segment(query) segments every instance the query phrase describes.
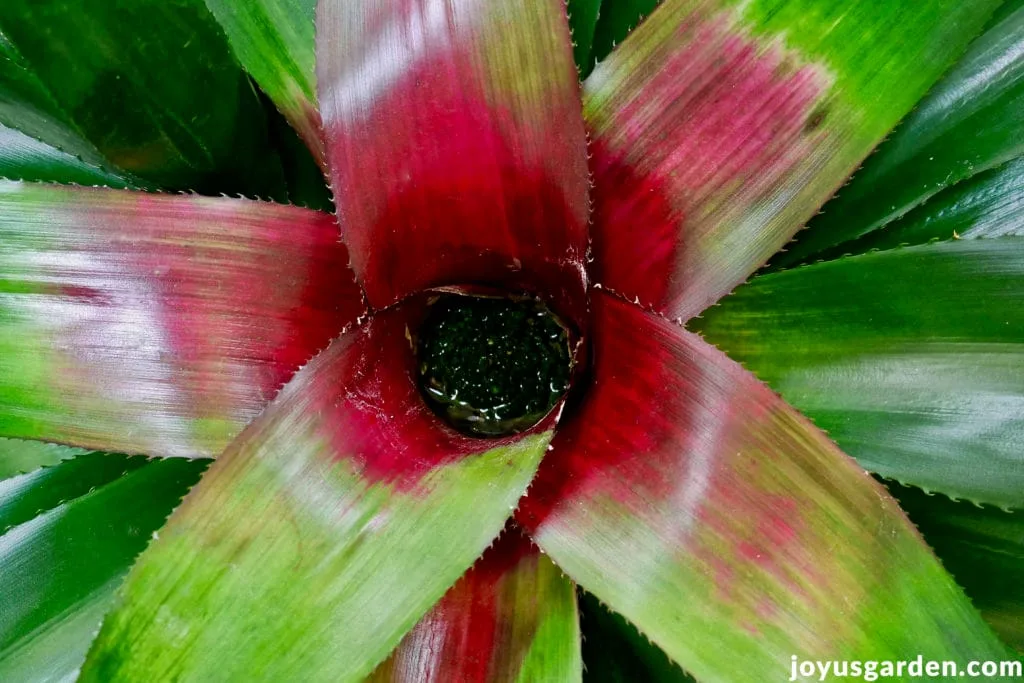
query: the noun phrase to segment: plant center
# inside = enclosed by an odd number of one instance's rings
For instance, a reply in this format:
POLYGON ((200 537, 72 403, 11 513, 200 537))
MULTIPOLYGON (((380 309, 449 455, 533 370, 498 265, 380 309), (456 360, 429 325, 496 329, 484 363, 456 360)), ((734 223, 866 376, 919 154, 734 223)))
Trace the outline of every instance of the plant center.
POLYGON ((568 332, 557 317, 543 304, 533 299, 477 297, 445 294, 432 304, 418 336, 418 364, 420 388, 431 408, 461 432, 474 436, 498 436, 522 431, 539 422, 568 390, 571 367, 568 332))

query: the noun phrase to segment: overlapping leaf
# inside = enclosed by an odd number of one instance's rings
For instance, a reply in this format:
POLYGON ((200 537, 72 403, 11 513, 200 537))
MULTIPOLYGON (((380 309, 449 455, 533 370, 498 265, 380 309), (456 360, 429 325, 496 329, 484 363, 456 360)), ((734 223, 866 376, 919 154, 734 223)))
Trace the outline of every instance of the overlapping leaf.
POLYGON ((584 111, 592 136, 594 191, 593 244, 597 282, 674 318, 690 318, 733 288, 785 244, 981 30, 998 1, 908 3, 868 0, 852 4, 842 0, 666 0, 593 72, 585 83, 584 111))
POLYGON ((812 419, 867 469, 929 489, 1005 506, 1024 507, 1024 307, 1024 238, 964 240, 874 253, 757 277, 692 323, 708 340, 745 365, 812 419))
POLYGON ((745 680, 754 671, 764 678, 788 678, 793 654, 803 659, 1001 659, 1005 651, 887 494, 822 434, 746 371, 691 333, 607 295, 595 296, 594 383, 575 415, 568 414, 516 518, 526 524, 537 544, 573 579, 632 622, 681 665, 701 680, 745 680))
POLYGON ((568 0, 567 9, 573 44, 573 56, 581 77, 585 77, 592 69, 594 64, 593 45, 596 27, 600 17, 602 6, 601 0, 568 0))
MULTIPOLYGON (((47 87, 28 66, 13 44, 0 31, 0 126, 17 130, 27 137, 40 143, 45 147, 51 147, 74 159, 79 159, 86 167, 103 168, 106 161, 93 144, 85 140, 66 114, 59 106, 47 87)), ((24 145, 24 142, 15 142, 14 136, 6 135, 6 144, 24 145)))
POLYGON ((892 485, 890 490, 939 556, 946 568, 964 589, 974 605, 1002 638, 1020 652, 1024 654, 1024 514, 1020 511, 1008 512, 989 506, 981 507, 966 501, 955 502, 942 495, 927 495, 918 489, 892 485))
POLYGON ((0 481, 22 474, 28 473, 43 467, 50 467, 70 458, 87 452, 80 449, 66 447, 48 443, 5 438, 0 437, 0 481))
POLYGON ((847 242, 817 255, 824 259, 841 255, 863 253, 875 249, 887 249, 905 245, 922 244, 934 240, 970 239, 1007 236, 1024 236, 1024 156, 990 170, 982 172, 948 189, 881 229, 869 232, 859 239, 847 242))
POLYGON ((176 504, 204 470, 206 462, 175 459, 159 461, 97 453, 77 455, 54 466, 0 482, 0 610, 0 679, 7 681, 66 680, 81 666, 87 649, 123 575, 176 504))
POLYGON ((119 606, 107 617, 82 674, 81 681, 238 678, 359 681, 370 673, 495 538, 532 477, 551 437, 550 429, 485 442, 457 434, 439 422, 422 401, 415 380, 415 360, 405 335, 425 313, 411 302, 377 316, 361 328, 343 335, 306 367, 214 465, 131 571, 119 606))
MULTIPOLYGON (((231 55, 223 35, 202 0, 134 0, 129 3, 112 3, 107 0, 79 0, 71 6, 62 0, 5 0, 0 6, 0 29, 12 51, 20 57, 26 74, 42 92, 31 101, 47 99, 55 106, 46 109, 47 116, 56 111, 117 167, 169 188, 211 192, 241 192, 264 197, 277 196, 283 191, 280 164, 268 144, 265 118, 253 88, 231 55)), ((27 128, 28 134, 70 153, 84 154, 27 128)), ((20 116, 2 122, 17 129, 25 122, 20 116)))
POLYGON ((159 455, 214 456, 262 408, 289 376, 358 315, 363 308, 331 215, 248 200, 143 194, 112 190, 0 182, 0 413, 0 435, 51 440, 114 451, 159 455))
POLYGON ((327 139, 332 183, 345 240, 351 252, 353 266, 372 304, 381 307, 428 286, 473 283, 531 290, 546 295, 564 315, 582 314, 586 241, 588 175, 577 75, 573 64, 565 9, 561 0, 509 0, 505 2, 426 0, 407 2, 325 0, 318 5, 318 88, 327 139))
POLYGON ((316 94, 314 19, 316 0, 206 0, 207 5, 226 33, 235 55, 298 132, 316 158, 322 163, 325 159, 316 94))
POLYGON ((129 185, 125 178, 84 161, 80 158, 44 143, 18 130, 0 125, 0 178, 12 180, 57 182, 84 185, 100 185, 110 187, 125 187, 129 185))
POLYGON ((523 681, 568 682, 581 680, 580 634, 574 585, 517 529, 512 526, 481 558, 403 640, 391 657, 368 679, 374 683, 418 683, 425 681, 472 683, 495 683, 523 681))
MULTIPOLYGON (((1024 6, 1019 6, 980 36, 958 64, 925 98, 838 195, 786 251, 774 260, 780 265, 788 265, 818 254, 827 248, 883 228, 901 233, 911 243, 921 242, 918 228, 895 221, 950 186, 1019 157, 1024 151, 1024 6)), ((990 176, 971 189, 953 188, 957 196, 937 198, 944 207, 924 206, 928 215, 934 215, 966 201, 984 201, 993 182, 1013 182, 1017 175, 1011 172, 1010 177, 990 176)), ((875 245, 870 241, 838 249, 858 253, 875 245)), ((879 236, 886 244, 903 238, 879 236)), ((952 232, 935 235, 948 239, 952 232)))
POLYGON ((579 606, 582 637, 582 650, 585 669, 584 678, 585 683, 634 683, 639 680, 648 683, 693 683, 694 679, 683 671, 680 667, 621 616, 608 610, 592 595, 583 592, 579 597, 579 606))

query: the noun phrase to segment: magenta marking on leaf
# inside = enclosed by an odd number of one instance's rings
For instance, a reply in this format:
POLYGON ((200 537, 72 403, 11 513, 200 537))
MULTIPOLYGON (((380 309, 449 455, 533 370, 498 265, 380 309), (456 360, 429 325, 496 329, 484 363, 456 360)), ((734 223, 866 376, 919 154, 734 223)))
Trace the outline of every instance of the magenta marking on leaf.
POLYGON ((572 66, 566 19, 560 2, 450 4, 437 2, 382 6, 330 3, 319 5, 318 82, 339 217, 355 270, 372 305, 382 307, 429 287, 453 285, 493 285, 545 294, 559 314, 579 322, 585 314, 585 259, 588 203, 585 140, 577 83, 572 66))
MULTIPOLYGON (((677 27, 674 38, 649 56, 648 66, 626 74, 618 72, 633 63, 623 56, 623 65, 599 77, 588 110, 593 138, 595 181, 594 249, 598 280, 610 288, 675 315, 692 315, 724 293, 718 275, 708 271, 721 265, 709 251, 740 224, 751 206, 767 197, 807 154, 818 135, 808 130, 808 122, 828 85, 817 65, 800 66, 784 48, 746 37, 728 15, 709 19, 691 14, 677 27)), ((742 264, 742 272, 729 273, 736 284, 757 265, 742 264)))
MULTIPOLYGON (((416 359, 410 339, 425 314, 425 297, 417 297, 375 315, 359 329, 352 331, 308 366, 304 376, 316 378, 299 380, 296 391, 309 391, 312 410, 326 414, 322 423, 330 428, 328 436, 335 445, 333 451, 356 467, 365 478, 394 485, 404 490, 414 490, 426 474, 436 468, 491 449, 516 443, 523 435, 519 434, 497 439, 472 438, 459 433, 444 423, 424 403, 417 384, 416 359)), ((557 410, 525 433, 532 434, 552 429, 557 410)))

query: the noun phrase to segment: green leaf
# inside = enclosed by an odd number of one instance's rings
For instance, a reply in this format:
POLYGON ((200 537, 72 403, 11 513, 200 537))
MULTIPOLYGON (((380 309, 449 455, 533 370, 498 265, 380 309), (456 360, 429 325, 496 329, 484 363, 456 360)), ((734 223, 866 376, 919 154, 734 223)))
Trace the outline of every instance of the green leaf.
POLYGON ((462 436, 443 426, 424 404, 415 383, 416 363, 405 335, 426 313, 418 304, 408 303, 379 314, 364 326, 345 334, 295 376, 270 406, 217 461, 133 568, 114 611, 107 617, 85 665, 80 681, 246 679, 359 681, 368 675, 473 563, 496 536, 528 484, 551 437, 550 429, 487 442, 462 436))
POLYGON ((0 32, 0 126, 15 128, 28 137, 80 160, 88 167, 103 168, 107 163, 95 146, 85 140, 36 74, 30 71, 21 55, 5 36, 0 32))
POLYGON ((423 681, 470 683, 533 682, 580 682, 582 673, 579 621, 577 614, 575 587, 518 529, 511 526, 424 618, 408 633, 388 660, 378 668, 368 680, 374 683, 419 683, 423 681))
POLYGON ((585 78, 591 71, 595 62, 592 52, 592 45, 594 38, 595 30, 600 14, 602 6, 602 0, 568 0, 567 8, 574 49, 574 60, 580 73, 580 78, 585 78))
POLYGON ((756 277, 691 324, 711 342, 752 371, 813 420, 864 467, 888 477, 952 495, 1012 507, 1024 507, 1024 452, 1021 447, 1024 424, 1024 257, 1024 237, 949 242, 874 253, 756 277))
POLYGON ((776 262, 782 266, 798 263, 827 248, 883 228, 948 187, 1024 154, 1024 7, 1020 7, 993 26, 972 44, 963 58, 926 97, 831 202, 776 262))
POLYGON ((323 170, 311 154, 307 146, 288 122, 272 105, 268 105, 268 117, 271 134, 275 147, 280 155, 286 183, 289 204, 330 213, 335 211, 330 190, 327 186, 323 170))
MULTIPOLYGON (((107 0, 80 0, 72 5, 62 0, 5 0, 0 6, 0 30, 23 61, 24 67, 42 86, 71 123, 115 166, 168 188, 256 195, 270 197, 283 193, 280 165, 268 144, 265 117, 251 84, 237 65, 218 26, 201 0, 138 0, 128 3, 112 3, 107 0)), ((23 131, 67 151, 78 153, 32 131, 23 131)), ((21 129, 21 119, 4 121, 9 126, 21 129)))
POLYGON ((0 481, 18 475, 31 472, 40 468, 54 466, 67 459, 83 454, 85 450, 37 441, 32 441, 4 438, 0 438, 0 481))
POLYGON ((0 533, 6 532, 11 527, 28 521, 42 513, 58 506, 62 503, 82 496, 90 491, 113 481, 146 464, 146 458, 103 454, 99 457, 89 454, 74 455, 78 448, 56 447, 70 452, 64 458, 68 461, 55 466, 44 467, 27 474, 0 482, 0 533))
POLYGON ((582 650, 585 669, 583 679, 585 683, 634 683, 639 680, 648 683, 694 683, 695 679, 690 676, 621 616, 608 610, 593 595, 581 591, 579 598, 580 623, 582 634, 582 650))
POLYGON ((812 425, 738 364, 679 326, 605 293, 593 296, 593 388, 564 422, 516 516, 539 546, 572 579, 630 621, 699 681, 790 680, 794 654, 801 660, 963 659, 1004 659, 1006 652, 882 487, 812 425))
POLYGON ((996 168, 984 171, 942 192, 881 229, 870 232, 861 238, 824 251, 815 257, 827 260, 845 254, 864 253, 873 249, 888 249, 903 245, 923 244, 933 240, 970 239, 1006 236, 1024 236, 1024 156, 996 168))
POLYGON ((129 186, 129 182, 121 176, 86 162, 80 158, 39 141, 20 131, 0 125, 0 178, 15 180, 70 183, 82 185, 99 185, 124 188, 129 186))
POLYGON ((1009 512, 991 507, 981 507, 969 502, 956 502, 943 495, 929 495, 918 489, 892 484, 889 489, 935 551, 947 569, 964 589, 982 615, 1005 641, 1019 651, 1024 652, 1024 511, 1009 512))
POLYGON ((216 456, 262 408, 286 380, 363 311, 361 294, 347 266, 348 254, 338 240, 334 216, 294 207, 237 199, 173 195, 0 181, 0 436, 48 440, 109 451, 192 457, 216 456))
POLYGON ((206 0, 207 5, 225 31, 236 57, 297 131, 318 160, 323 163, 324 151, 316 92, 314 19, 316 0, 206 0))
POLYGON ((592 56, 597 63, 605 59, 617 44, 622 42, 636 26, 660 4, 661 0, 603 0, 600 7, 600 14, 595 27, 592 50, 592 56))
MULTIPOLYGON (((735 288, 788 242, 982 30, 999 0, 904 2, 889 0, 727 0, 666 0, 616 49, 596 67, 584 84, 584 114, 590 129, 593 179, 592 278, 603 286, 673 319, 688 320, 735 288)), ((992 136, 1024 128, 1013 123, 994 126, 992 136)), ((970 122, 975 126, 989 122, 987 111, 970 122)), ((969 61, 961 70, 982 68, 969 61)))
POLYGON ((75 674, 123 575, 190 486, 196 482, 208 462, 173 459, 158 461, 96 453, 77 456, 49 469, 7 480, 0 491, 0 510, 26 509, 34 500, 41 513, 0 535, 0 639, 0 679, 12 681, 63 680, 75 674), (66 496, 63 502, 56 502, 56 495, 66 496))

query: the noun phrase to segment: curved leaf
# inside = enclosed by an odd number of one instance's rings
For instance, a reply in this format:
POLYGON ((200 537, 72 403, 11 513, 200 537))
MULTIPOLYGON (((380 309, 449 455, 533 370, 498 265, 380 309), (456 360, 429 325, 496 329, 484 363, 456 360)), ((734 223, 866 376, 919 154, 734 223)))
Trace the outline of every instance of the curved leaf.
POLYGON ((237 58, 293 126, 319 161, 324 161, 324 149, 316 93, 314 14, 317 0, 206 0, 206 4, 225 31, 237 58))
POLYGON ((559 0, 469 0, 457 3, 440 0, 406 2, 323 0, 318 6, 318 84, 336 204, 353 267, 372 305, 381 307, 429 286, 475 283, 541 292, 554 299, 564 316, 581 317, 585 306, 583 265, 586 251, 588 172, 578 84, 563 1, 559 0))
POLYGON ((1024 513, 1018 510, 1011 513, 993 507, 981 507, 968 502, 957 502, 941 495, 929 495, 918 489, 893 485, 890 489, 910 518, 917 526, 944 564, 994 629, 1007 642, 1024 654, 1024 513))
POLYGON ((757 277, 692 324, 710 341, 747 367, 813 420, 866 468, 886 476, 959 497, 1024 508, 1024 307, 1024 237, 988 240, 966 240, 874 253, 757 277))
POLYGON ((217 455, 296 370, 363 310, 332 216, 296 208, 236 199, 159 195, 111 190, 0 182, 0 407, 0 435, 51 440, 112 451, 185 456, 217 455))
POLYGON ((922 244, 934 240, 969 239, 1008 236, 1024 236, 1024 156, 997 168, 982 172, 942 192, 881 229, 870 232, 861 238, 822 252, 817 256, 827 260, 846 253, 863 253, 875 249, 888 249, 904 245, 922 244))
POLYGON ((517 529, 511 526, 403 640, 391 657, 367 680, 376 683, 419 683, 423 681, 470 683, 494 683, 524 681, 566 682, 581 681, 580 633, 576 607, 575 586, 517 529))
POLYGON ((580 621, 582 634, 582 651, 585 670, 583 680, 587 683, 634 683, 639 680, 648 683, 694 683, 695 679, 688 675, 674 662, 621 616, 608 610, 594 596, 582 592, 579 598, 580 621))
POLYGON ((39 141, 17 130, 0 125, 0 178, 12 180, 57 182, 84 185, 98 185, 123 188, 128 187, 130 183, 119 175, 88 163, 78 157, 39 141))
POLYGON ((946 188, 987 169, 995 167, 1024 154, 1024 7, 1020 7, 977 39, 954 69, 936 86, 844 188, 776 262, 780 265, 795 264, 829 247, 881 229, 946 188))
POLYGON ((789 680, 793 655, 810 660, 857 659, 1001 659, 1005 651, 884 490, 815 428, 732 360, 676 325, 605 294, 595 297, 593 385, 575 415, 568 414, 518 514, 537 544, 575 581, 627 618, 699 680, 789 680))
MULTIPOLYGON (((95 147, 86 141, 54 99, 49 90, 27 66, 21 55, 5 36, 0 32, 0 125, 17 130, 27 137, 40 143, 45 147, 52 147, 73 158, 77 158, 87 167, 103 168, 107 162, 95 147)), ((10 137, 7 144, 17 144, 10 137)))
MULTIPOLYGON (((44 85, 49 95, 77 128, 112 164, 168 188, 215 192, 238 192, 269 197, 283 190, 279 163, 268 144, 265 117, 251 85, 232 57, 222 33, 201 0, 134 0, 129 3, 112 3, 107 0, 79 0, 71 5, 63 0, 5 0, 0 6, 0 30, 22 58, 26 69, 44 85)), ((4 121, 8 126, 20 128, 19 121, 4 121)), ((47 141, 66 151, 77 153, 43 137, 47 141)))
POLYGON ((132 570, 117 608, 107 618, 83 670, 80 681, 245 679, 358 681, 368 675, 472 564, 497 535, 532 477, 550 439, 550 423, 529 434, 486 442, 456 434, 440 423, 423 402, 415 383, 416 361, 405 336, 426 314, 414 301, 389 310, 340 338, 298 373, 277 398, 221 456, 132 570))
POLYGON ((0 437, 0 481, 22 474, 32 472, 40 468, 54 466, 65 460, 86 453, 81 449, 67 447, 49 443, 4 438, 0 437))
POLYGON ((594 180, 594 281, 673 318, 689 319, 735 287, 784 245, 982 29, 998 0, 909 2, 884 0, 666 0, 595 70, 584 84, 584 113, 591 131, 594 180))
POLYGON ((45 471, 6 481, 0 495, 0 508, 8 510, 33 498, 42 506, 40 513, 0 536, 0 654, 0 679, 14 681, 67 680, 81 666, 86 651, 123 575, 190 486, 196 482, 208 462, 175 459, 158 461, 96 453, 81 455, 45 471), (67 499, 55 505, 53 484, 60 479, 67 499), (83 477, 76 487, 75 477, 83 477))
POLYGON ((4 533, 13 526, 24 523, 45 512, 55 508, 66 501, 72 500, 130 473, 149 462, 146 458, 107 454, 76 454, 77 449, 65 447, 55 447, 68 452, 56 466, 43 467, 27 474, 0 482, 0 533, 4 533))

